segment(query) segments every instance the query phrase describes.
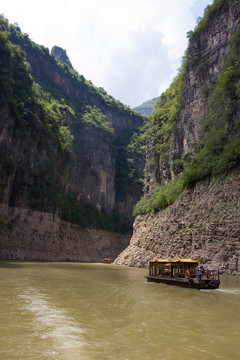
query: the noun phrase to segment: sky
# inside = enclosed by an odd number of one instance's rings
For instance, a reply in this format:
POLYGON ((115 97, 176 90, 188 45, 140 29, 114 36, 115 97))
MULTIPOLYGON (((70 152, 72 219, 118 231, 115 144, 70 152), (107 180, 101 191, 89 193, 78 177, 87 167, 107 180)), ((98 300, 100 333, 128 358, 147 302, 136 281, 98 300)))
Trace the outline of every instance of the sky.
POLYGON ((186 33, 195 28, 197 18, 202 16, 206 6, 212 4, 213 0, 50 0, 35 1, 31 0, 0 0, 0 13, 5 15, 11 24, 18 23, 23 33, 27 33, 31 39, 38 44, 47 47, 50 51, 54 45, 59 46, 66 50, 74 69, 97 87, 102 87, 112 96, 126 105, 133 107, 158 96, 168 88, 181 65, 181 61, 188 44, 186 33))

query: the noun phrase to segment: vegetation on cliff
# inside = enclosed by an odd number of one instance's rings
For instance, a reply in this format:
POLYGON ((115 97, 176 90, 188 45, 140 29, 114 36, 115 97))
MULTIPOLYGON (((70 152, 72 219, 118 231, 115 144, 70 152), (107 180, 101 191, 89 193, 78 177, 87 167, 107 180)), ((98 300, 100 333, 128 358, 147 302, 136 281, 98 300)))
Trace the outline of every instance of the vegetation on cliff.
POLYGON ((144 182, 143 175, 143 171, 141 174, 141 169, 143 169, 145 164, 146 138, 146 130, 148 125, 146 119, 142 126, 137 129, 137 131, 131 131, 127 130, 124 135, 115 141, 117 152, 120 156, 116 156, 116 170, 117 174, 116 179, 117 197, 120 202, 129 192, 132 193, 136 192, 141 195, 143 191, 143 186, 144 182))
POLYGON ((184 56, 182 66, 177 77, 173 81, 171 85, 160 97, 156 104, 153 112, 149 119, 148 139, 152 142, 153 146, 163 162, 167 160, 169 152, 170 143, 172 135, 176 129, 176 125, 180 110, 181 100, 184 84, 184 78, 186 70, 186 58, 184 56))
MULTIPOLYGON (((132 188, 141 180, 141 169, 136 169, 132 160, 135 155, 126 150, 133 134, 139 132, 138 128, 143 122, 144 118, 126 106, 117 101, 102 88, 98 88, 79 74, 69 65, 59 62, 57 58, 49 53, 48 49, 34 43, 27 34, 23 34, 17 24, 11 25, 1 15, 0 23, 0 111, 10 111, 11 116, 15 119, 16 135, 22 138, 30 137, 37 138, 39 150, 46 150, 49 161, 42 164, 37 173, 30 169, 29 178, 26 185, 30 188, 29 206, 33 209, 58 212, 62 219, 85 226, 99 227, 108 230, 123 231, 127 228, 121 223, 119 214, 114 208, 112 212, 104 209, 99 210, 95 204, 79 201, 75 192, 63 180, 63 174, 67 169, 69 173, 74 165, 74 160, 78 153, 84 168, 89 168, 88 157, 84 152, 80 134, 90 129, 104 139, 109 145, 109 151, 117 157, 117 164, 122 163, 120 170, 118 164, 115 170, 115 179, 116 185, 126 178, 127 187, 132 183, 132 188), (130 118, 136 124, 117 137, 115 131, 106 114, 110 112, 115 116, 130 118), (52 78, 53 73, 66 79, 65 83, 72 88, 72 93, 52 78), (121 147, 123 151, 119 151, 119 138, 122 143, 121 147), (31 68, 28 59, 32 59, 31 68)), ((7 146, 2 141, 0 151, 0 165, 2 176, 2 188, 7 186, 9 176, 22 177, 19 161, 9 153, 7 146)), ((17 191, 20 192, 21 184, 19 184, 11 198, 9 205, 16 206, 17 191)), ((140 187, 135 193, 141 193, 140 187)), ((117 185, 117 191, 121 190, 117 185)))
POLYGON ((224 6, 228 6, 229 3, 230 5, 230 1, 228 0, 214 0, 214 1, 212 5, 208 5, 205 9, 204 14, 202 18, 200 16, 198 19, 197 24, 194 30, 195 31, 190 31, 187 33, 187 37, 189 38, 190 45, 199 35, 208 25, 212 18, 220 8, 224 6))
POLYGON ((56 46, 54 46, 51 51, 51 55, 52 54, 62 63, 67 65, 71 68, 73 68, 71 63, 67 55, 66 50, 64 50, 60 47, 56 46))
POLYGON ((158 97, 157 97, 150 100, 144 102, 140 105, 136 107, 133 108, 134 110, 139 112, 140 114, 148 116, 151 114, 157 101, 160 98, 158 97))
MULTIPOLYGON (((175 175, 171 181, 163 185, 157 184, 150 194, 145 194, 137 204, 134 209, 134 215, 147 213, 152 211, 156 211, 173 203, 181 193, 184 188, 195 185, 199 181, 207 177, 215 176, 229 172, 239 166, 240 154, 240 120, 239 116, 240 74, 240 68, 239 64, 240 58, 240 24, 231 39, 229 53, 219 74, 217 81, 211 85, 209 101, 208 102, 208 113, 202 120, 199 139, 193 146, 193 152, 187 154, 181 159, 177 159, 173 162, 171 170, 175 175)), ((160 98, 154 109, 153 113, 149 119, 149 138, 153 151, 160 154, 160 161, 164 162, 168 160, 168 153, 171 142, 172 135, 176 128, 179 112, 180 100, 184 77, 184 67, 170 87, 160 98)), ((194 32, 190 33, 190 47, 195 38, 200 35, 207 25, 216 11, 227 5, 227 1, 217 0, 212 5, 206 8, 205 15, 194 32)), ((187 56, 184 63, 187 64, 187 56)), ((146 166, 150 166, 149 161, 146 166)))

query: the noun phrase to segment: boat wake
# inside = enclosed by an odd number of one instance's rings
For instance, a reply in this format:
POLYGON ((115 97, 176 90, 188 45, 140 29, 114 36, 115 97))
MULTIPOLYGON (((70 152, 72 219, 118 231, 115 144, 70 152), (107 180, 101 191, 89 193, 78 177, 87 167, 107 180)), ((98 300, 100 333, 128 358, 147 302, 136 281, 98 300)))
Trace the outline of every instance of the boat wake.
POLYGON ((240 295, 240 289, 229 289, 219 288, 221 289, 217 289, 214 291, 228 294, 239 295, 240 295))
POLYGON ((29 312, 33 315, 33 318, 31 326, 33 330, 33 337, 38 337, 46 347, 41 349, 45 356, 54 359, 68 359, 72 358, 71 356, 80 354, 79 350, 83 346, 83 342, 81 340, 81 336, 83 332, 79 324, 66 314, 66 311, 54 305, 44 292, 44 290, 41 290, 31 287, 23 290, 18 296, 23 302, 23 310, 29 312))

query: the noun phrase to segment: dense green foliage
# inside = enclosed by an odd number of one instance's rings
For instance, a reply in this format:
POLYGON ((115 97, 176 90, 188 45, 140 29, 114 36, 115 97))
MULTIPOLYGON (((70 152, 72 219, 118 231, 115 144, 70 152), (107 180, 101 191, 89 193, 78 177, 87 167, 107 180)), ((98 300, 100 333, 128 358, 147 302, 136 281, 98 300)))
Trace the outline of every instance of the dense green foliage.
MULTIPOLYGON (((161 95, 154 108, 153 112, 149 118, 147 130, 145 134, 152 147, 152 152, 160 158, 162 162, 167 161, 170 147, 170 141, 176 129, 176 124, 180 109, 180 104, 184 83, 184 77, 186 69, 186 57, 185 57, 181 68, 178 75, 174 80, 170 87, 161 95)), ((183 189, 174 183, 163 186, 157 185, 149 197, 143 196, 137 204, 135 205, 133 214, 136 215, 140 213, 147 213, 165 207, 176 199, 174 194, 178 196, 183 189)), ((146 166, 146 171, 148 171, 148 167, 157 165, 153 161, 154 159, 148 160, 146 166)))
MULTIPOLYGON (((29 37, 25 36, 13 26, 9 24, 10 32, 10 38, 16 43, 21 43, 21 48, 25 43, 26 49, 30 49, 39 59, 39 53, 43 55, 43 59, 40 59, 38 68, 43 66, 42 64, 47 60, 49 64, 57 65, 64 73, 64 75, 77 85, 78 89, 84 89, 85 96, 79 96, 74 98, 65 93, 63 96, 62 89, 58 85, 49 78, 49 75, 45 68, 40 69, 44 77, 39 80, 39 78, 32 68, 32 72, 34 79, 38 81, 38 85, 42 90, 41 94, 46 101, 66 109, 73 115, 74 119, 75 134, 78 132, 79 124, 84 124, 93 126, 101 132, 103 137, 114 137, 114 132, 109 122, 101 109, 105 108, 119 116, 123 116, 136 119, 140 124, 144 121, 142 116, 127 106, 123 105, 120 101, 116 100, 101 87, 97 88, 91 82, 86 80, 83 76, 78 74, 75 70, 60 62, 52 55, 50 55, 48 49, 38 45, 31 41, 29 37), (92 102, 92 96, 99 105, 97 108, 92 102)), ((117 157, 116 162, 115 179, 117 194, 117 198, 121 198, 126 195, 127 188, 136 189, 138 197, 142 189, 142 171, 136 171, 132 156, 127 148, 133 134, 138 132, 136 124, 136 130, 126 130, 114 141, 115 152, 117 157)), ((72 148, 77 152, 82 152, 81 143, 76 139, 71 138, 70 133, 66 130, 66 125, 63 121, 60 126, 65 126, 65 128, 62 128, 60 139, 70 141, 69 145, 63 147, 66 149, 72 148)))
POLYGON ((54 146, 58 143, 64 151, 71 151, 73 136, 64 122, 64 111, 72 111, 68 108, 60 104, 41 90, 40 86, 35 83, 30 73, 30 68, 26 60, 24 52, 17 45, 13 45, 8 39, 9 34, 5 31, 0 31, 0 49, 1 67, 0 80, 1 88, 6 90, 1 92, 2 103, 7 101, 12 112, 16 119, 16 124, 24 136, 32 129, 37 129, 42 137, 43 141, 48 141, 49 146, 54 146))
MULTIPOLYGON (((89 94, 89 99, 81 99, 80 97, 77 99, 67 98, 65 93, 64 98, 55 83, 48 79, 48 73, 45 74, 44 82, 41 84, 45 91, 47 88, 50 93, 59 100, 69 101, 72 105, 80 102, 83 108, 87 105, 92 105, 91 100, 91 95, 94 95, 98 100, 100 104, 107 106, 112 109, 117 113, 121 113, 128 114, 129 117, 138 117, 137 113, 129 107, 116 100, 103 89, 102 87, 98 88, 93 85, 91 81, 86 80, 83 76, 78 74, 75 70, 66 64, 62 64, 56 57, 50 54, 48 48, 38 45, 31 40, 28 35, 21 32, 19 27, 9 24, 7 20, 0 16, 0 25, 2 29, 6 34, 7 37, 15 44, 19 44, 24 51, 25 47, 39 58, 41 54, 44 58, 43 64, 46 60, 49 64, 56 65, 62 70, 67 77, 75 82, 79 86, 84 86, 84 91, 89 94)), ((36 82, 36 77, 33 72, 33 76, 36 82)), ((40 63, 39 61, 39 66, 45 66, 40 63)))
POLYGON ((187 34, 188 39, 189 37, 190 43, 197 38, 200 34, 208 25, 211 20, 211 18, 215 15, 216 11, 217 11, 224 6, 228 6, 228 4, 231 5, 231 0, 214 0, 213 4, 212 5, 208 5, 205 9, 203 17, 199 17, 198 20, 197 24, 194 30, 195 31, 189 31, 187 34))
POLYGON ((51 54, 52 54, 62 63, 67 65, 68 67, 73 68, 71 63, 67 55, 65 49, 64 51, 61 47, 55 46, 52 49, 51 54))
POLYGON ((143 191, 143 174, 142 169, 144 168, 145 160, 145 151, 146 137, 147 121, 135 132, 127 130, 115 141, 116 155, 116 177, 115 182, 117 193, 117 199, 121 201, 129 193, 135 193, 138 198, 142 195, 143 191))
POLYGON ((147 119, 143 124, 138 130, 138 132, 136 132, 132 135, 131 140, 127 148, 128 153, 136 154, 143 157, 144 155, 145 157, 146 149, 146 140, 148 127, 148 125, 149 127, 147 119))
MULTIPOLYGON (((211 89, 211 95, 209 99, 209 112, 202 121, 199 142, 194 146, 195 150, 194 154, 190 153, 185 155, 183 159, 176 160, 172 165, 172 169, 176 175, 167 185, 156 185, 152 192, 141 199, 134 209, 134 215, 156 211, 173 203, 182 192, 184 188, 195 185, 199 181, 208 177, 220 175, 230 171, 239 166, 240 156, 240 113, 239 109, 240 81, 240 50, 239 46, 240 40, 240 25, 231 39, 229 56, 228 56, 216 82, 211 89)), ((172 128, 174 128, 174 121, 170 121, 170 132, 165 133, 164 127, 171 115, 166 107, 162 97, 159 102, 160 108, 154 115, 156 129, 155 132, 159 131, 155 141, 155 148, 158 145, 161 156, 165 157, 165 150, 168 150, 168 141, 172 128), (158 131, 157 123, 164 119, 164 113, 168 115, 158 131), (160 138, 160 142, 156 141, 160 138)), ((226 3, 220 0, 213 3, 212 7, 208 7, 206 11, 207 17, 202 20, 199 25, 201 27, 194 30, 198 33, 210 18, 214 12, 226 3)), ((154 135, 154 130, 150 135, 154 135)), ((153 118, 149 120, 153 122, 153 118)))
MULTIPOLYGON (((81 155, 83 150, 79 133, 84 133, 88 127, 95 128, 97 134, 113 144, 112 149, 117 155, 116 178, 116 184, 128 183, 135 184, 139 182, 140 175, 129 162, 130 157, 127 148, 134 131, 128 131, 113 143, 114 131, 104 111, 113 113, 117 116, 121 115, 137 120, 140 124, 144 120, 141 116, 109 95, 103 88, 98 88, 79 74, 68 64, 63 64, 50 54, 48 49, 33 42, 27 34, 23 34, 18 25, 12 25, 0 15, 0 107, 7 105, 16 121, 16 127, 21 137, 36 135, 41 149, 45 149, 51 161, 42 165, 37 176, 34 172, 30 175, 31 181, 31 201, 30 206, 34 209, 58 212, 62 219, 77 223, 83 226, 93 226, 102 228, 107 230, 126 231, 117 213, 108 214, 89 204, 80 203, 71 189, 67 192, 62 181, 63 166, 71 167, 71 161, 76 154, 81 155), (75 96, 70 95, 67 88, 63 89, 51 76, 54 71, 60 73, 72 88, 76 87, 75 96), (30 67, 27 61, 25 52, 34 59, 34 66, 30 67)), ((6 158, 4 149, 0 149, 0 165, 6 174, 10 175, 17 171, 20 165, 13 158, 6 158)), ((81 156, 82 162, 87 161, 87 156, 81 156)), ((12 199, 12 206, 14 206, 14 199, 12 199)), ((121 185, 116 189, 120 190, 121 185)), ((90 165, 85 163, 85 167, 90 165)))
POLYGON ((171 137, 173 133, 176 129, 176 121, 179 114, 180 108, 180 101, 182 94, 184 82, 185 68, 185 64, 184 62, 182 68, 178 76, 174 80, 170 87, 161 95, 155 106, 154 111, 149 118, 149 128, 148 137, 151 137, 151 141, 153 141, 155 145, 156 153, 160 153, 159 154, 162 160, 167 159, 169 151, 170 141, 171 137))
POLYGON ((134 110, 139 112, 140 114, 148 116, 151 114, 156 103, 159 98, 160 97, 157 97, 150 100, 146 101, 140 105, 134 108, 134 110))
POLYGON ((88 106, 87 105, 86 110, 82 118, 85 123, 88 123, 93 125, 97 128, 102 129, 111 134, 113 133, 113 129, 110 125, 109 121, 108 121, 106 116, 100 111, 100 109, 95 106, 94 107, 90 106, 88 106))

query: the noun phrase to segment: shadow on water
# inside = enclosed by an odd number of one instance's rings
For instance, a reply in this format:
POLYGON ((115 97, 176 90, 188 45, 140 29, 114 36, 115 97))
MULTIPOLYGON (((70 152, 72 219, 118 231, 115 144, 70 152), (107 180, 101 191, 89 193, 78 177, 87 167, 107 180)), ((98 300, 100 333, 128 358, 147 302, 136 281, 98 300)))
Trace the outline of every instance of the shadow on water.
POLYGON ((24 268, 26 265, 26 263, 16 261, 6 260, 0 260, 0 269, 3 268, 7 268, 9 269, 14 268, 12 269, 20 268, 24 268))

